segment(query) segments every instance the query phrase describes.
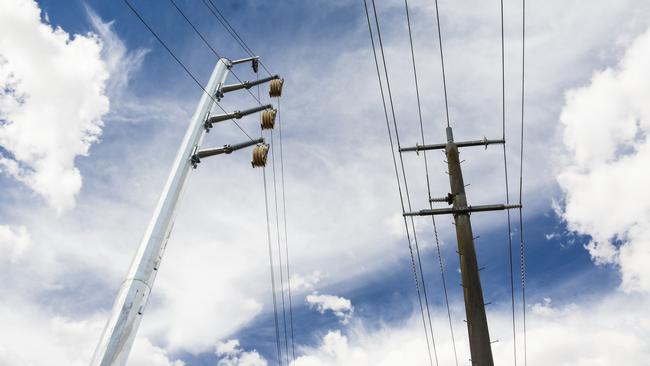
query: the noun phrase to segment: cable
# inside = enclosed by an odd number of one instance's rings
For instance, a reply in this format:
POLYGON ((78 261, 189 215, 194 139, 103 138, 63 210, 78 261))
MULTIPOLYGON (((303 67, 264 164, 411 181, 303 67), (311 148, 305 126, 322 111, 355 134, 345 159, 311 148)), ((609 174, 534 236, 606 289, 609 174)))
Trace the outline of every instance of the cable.
MULTIPOLYGON (((222 57, 206 39, 203 35, 197 28, 189 19, 183 11, 182 11, 174 0, 169 0, 172 4, 194 31, 201 39, 204 43, 212 52, 220 60, 222 57)), ((240 82, 238 83, 243 83, 243 82, 234 71, 233 69, 230 69, 230 73, 240 82)), ((245 90, 261 105, 260 99, 253 94, 249 89, 245 90)))
POLYGON ((522 0, 522 73, 521 96, 521 125, 520 148, 520 165, 519 188, 519 203, 520 247, 520 272, 522 292, 522 304, 523 316, 522 320, 523 324, 523 342, 524 366, 527 366, 527 346, 526 323, 526 306, 525 283, 525 250, 522 205, 523 171, 524 134, 525 88, 525 53, 526 5, 526 1, 522 0))
MULTIPOLYGON (((149 31, 159 42, 183 69, 187 74, 201 89, 225 114, 229 114, 218 102, 203 86, 198 80, 180 60, 167 45, 149 25, 142 17, 136 9, 132 6, 128 0, 123 0, 123 1, 149 31)), ((252 141, 253 139, 233 118, 229 119, 252 141)))
POLYGON ((273 300, 274 315, 276 338, 277 353, 278 361, 278 365, 281 365, 282 360, 278 317, 276 293, 275 281, 274 268, 272 248, 271 229, 270 219, 269 215, 268 192, 266 178, 266 166, 263 169, 264 190, 265 198, 265 204, 267 227, 267 235, 269 255, 270 271, 272 288, 273 300))
MULTIPOLYGON (((513 343, 514 361, 514 365, 517 366, 516 324, 515 315, 515 305, 514 274, 512 254, 512 236, 511 219, 509 210, 506 209, 508 229, 508 252, 510 272, 511 297, 512 319, 513 343)), ((504 25, 504 13, 503 0, 500 0, 500 7, 501 35, 501 53, 502 99, 502 138, 505 142, 506 134, 505 100, 505 48, 504 25)), ((505 181, 506 204, 509 205, 510 202, 509 197, 508 169, 506 149, 506 145, 504 141, 503 148, 504 171, 505 181)))
MULTIPOLYGON (((377 55, 368 8, 367 0, 364 0, 364 5, 373 52, 374 59, 382 98, 382 102, 386 123, 394 166, 402 211, 403 213, 405 210, 404 202, 399 175, 392 136, 390 129, 390 125, 383 86, 377 55)), ((404 221, 411 260, 412 269, 422 317, 426 341, 430 364, 433 365, 433 359, 431 354, 431 350, 422 300, 416 266, 411 243, 410 234, 406 217, 404 217, 404 221)), ((373 9, 375 9, 374 4, 373 0, 373 9)), ((435 352, 435 343, 434 345, 434 354, 435 352)), ((437 354, 436 356, 436 364, 437 362, 437 354)), ((375 20, 376 16, 376 10, 375 13, 375 20)))
POLYGON ((282 124, 281 117, 280 98, 278 98, 278 114, 280 155, 281 180, 282 196, 283 210, 282 208, 283 215, 285 246, 285 258, 287 278, 288 295, 289 305, 291 337, 292 358, 292 362, 295 362, 295 354, 294 333, 291 288, 289 256, 288 237, 287 222, 286 207, 284 167, 283 160, 282 124))
MULTIPOLYGON (((209 6, 206 0, 202 0, 203 4, 208 8, 213 15, 239 44, 249 55, 254 58, 255 54, 249 46, 246 43, 239 35, 238 33, 219 9, 212 0, 208 0, 212 7, 209 6)), ((259 62, 263 69, 270 75, 273 75, 269 70, 260 59, 259 62)))
POLYGON ((440 53, 442 74, 444 95, 445 103, 446 117, 447 127, 450 127, 449 111, 448 104, 447 88, 446 83, 446 78, 444 62, 443 47, 441 33, 440 21, 439 14, 438 0, 435 0, 436 18, 440 53))
POLYGON ((280 233, 279 214, 278 209, 276 170, 275 151, 275 146, 273 136, 273 131, 271 131, 270 138, 272 161, 272 168, 274 199, 275 211, 277 238, 278 250, 281 293, 282 315, 284 327, 285 351, 286 360, 288 366, 289 362, 288 339, 287 329, 286 312, 284 292, 284 286, 282 258, 282 253, 280 233))
MULTIPOLYGON (((405 192, 409 211, 412 211, 412 207, 410 197, 405 170, 405 166, 401 150, 401 146, 395 112, 390 85, 389 78, 383 45, 378 17, 374 0, 372 0, 374 16, 375 20, 382 59, 383 68, 386 80, 388 94, 395 133, 396 141, 398 149, 400 161, 400 165, 404 182, 405 192)), ((429 325, 436 363, 438 365, 438 359, 433 331, 427 292, 423 271, 416 230, 413 217, 411 216, 410 218, 418 264, 427 313, 429 325)), ((404 208, 402 210, 404 214, 404 208)))
MULTIPOLYGON (((409 9, 408 0, 405 0, 405 7, 407 22, 413 70, 419 121, 421 136, 423 145, 426 144, 424 134, 419 87, 413 42, 409 9)), ((435 216, 431 216, 434 230, 434 234, 442 282, 443 286, 448 317, 453 349, 455 361, 455 364, 458 366, 458 360, 453 328, 444 272, 444 268, 441 254, 435 219, 435 216)), ((431 197, 431 191, 427 157, 426 151, 423 151, 424 161, 425 173, 428 196, 429 200, 431 197)), ((430 208, 433 209, 433 205, 431 201, 429 201, 430 208)))

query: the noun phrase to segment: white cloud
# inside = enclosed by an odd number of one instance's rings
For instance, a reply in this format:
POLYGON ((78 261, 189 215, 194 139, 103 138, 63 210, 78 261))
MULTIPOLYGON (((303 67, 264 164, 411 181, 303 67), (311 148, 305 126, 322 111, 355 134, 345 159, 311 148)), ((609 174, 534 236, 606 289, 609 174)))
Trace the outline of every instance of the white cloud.
POLYGON ((4 166, 7 172, 45 198, 50 205, 60 212, 72 208, 82 184, 81 174, 75 164, 75 157, 88 155, 90 146, 99 140, 103 124, 102 117, 109 111, 109 101, 104 91, 109 75, 106 65, 101 57, 101 40, 93 34, 81 35, 71 35, 60 28, 55 28, 41 21, 41 13, 37 3, 31 0, 3 0, 0 4, 0 91, 0 145, 12 154, 0 158, 0 166, 4 166))
MULTIPOLYGON (((4 297, 0 305, 0 322, 4 331, 0 331, 0 365, 32 365, 36 366, 57 365, 83 366, 89 364, 94 349, 100 332, 104 325, 104 317, 99 314, 94 314, 81 319, 77 319, 52 313, 40 306, 20 301, 14 301, 4 297)), ((183 366, 183 362, 170 360, 164 350, 154 346, 146 339, 138 337, 135 342, 130 361, 132 365, 153 366, 183 366)))
POLYGON ((242 350, 238 340, 234 339, 223 342, 219 342, 216 346, 215 354, 220 358, 216 366, 267 366, 267 361, 256 351, 246 351, 242 350))
POLYGON ((354 309, 350 300, 345 298, 332 295, 322 295, 315 292, 305 297, 310 307, 315 307, 322 315, 327 311, 331 311, 339 320, 343 324, 347 324, 353 315, 354 309))
POLYGON ((650 270, 646 264, 650 259, 650 176, 647 169, 650 164, 650 102, 650 29, 631 44, 617 66, 598 71, 593 76, 589 85, 568 91, 561 119, 564 129, 564 142, 569 152, 565 166, 559 175, 558 180, 566 196, 563 216, 572 230, 592 237, 587 247, 593 259, 599 264, 612 263, 619 266, 622 276, 622 288, 627 291, 650 291, 650 270))
MULTIPOLYGON (((555 307, 550 299, 530 307, 528 313, 527 352, 529 364, 549 364, 563 366, 583 366, 623 364, 628 365, 644 365, 650 355, 650 322, 645 315, 648 298, 630 296, 619 293, 600 298, 582 299, 580 304, 571 303, 555 307)), ((378 328, 366 326, 360 321, 353 322, 344 332, 337 330, 327 332, 316 347, 304 347, 300 349, 301 356, 296 359, 295 366, 374 365, 429 365, 420 314, 414 314, 405 324, 383 325, 378 328)), ((491 337, 500 341, 492 345, 495 364, 512 364, 511 318, 505 306, 489 313, 491 337)), ((454 364, 451 340, 439 337, 449 326, 444 322, 445 314, 434 313, 434 323, 438 360, 441 365, 454 364)), ((464 323, 457 323, 455 327, 459 361, 470 359, 464 323)), ((520 333, 518 337, 519 356, 518 361, 524 361, 520 333)))
POLYGON ((302 275, 298 273, 292 273, 290 283, 292 292, 313 291, 315 286, 320 282, 322 278, 322 274, 318 271, 314 271, 307 275, 302 275))
POLYGON ((31 243, 31 239, 27 230, 24 226, 22 226, 15 228, 5 225, 0 225, 0 260, 4 259, 8 259, 10 263, 16 263, 21 257, 26 249, 31 243))

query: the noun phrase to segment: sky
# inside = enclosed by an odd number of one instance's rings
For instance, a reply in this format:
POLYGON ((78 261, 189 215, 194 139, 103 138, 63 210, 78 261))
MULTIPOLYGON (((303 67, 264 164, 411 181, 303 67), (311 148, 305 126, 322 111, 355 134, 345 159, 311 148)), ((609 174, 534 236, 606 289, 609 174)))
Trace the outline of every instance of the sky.
MULTIPOLYGON (((510 201, 519 201, 519 167, 523 167, 523 226, 526 305, 522 301, 519 246, 522 230, 515 210, 512 226, 515 307, 513 328, 507 220, 504 212, 473 214, 472 219, 488 319, 496 365, 649 365, 650 247, 650 143, 647 138, 650 125, 650 3, 637 0, 555 0, 526 3, 526 38, 524 152, 520 161, 521 105, 522 1, 504 1, 505 113, 502 108, 500 2, 438 0, 450 119, 457 141, 501 137, 505 115, 510 201)), ((155 206, 183 136, 202 91, 123 2, 0 0, 0 282, 0 365, 88 365, 116 296, 155 206)), ((348 365, 470 365, 454 227, 450 216, 436 219, 449 303, 448 314, 433 228, 428 218, 414 219, 435 341, 435 360, 430 361, 418 299, 363 0, 223 0, 215 3, 265 66, 285 79, 280 111, 286 203, 286 238, 281 201, 276 221, 274 190, 281 196, 279 153, 267 167, 275 280, 279 282, 278 250, 288 243, 291 277, 291 318, 286 290, 285 311, 279 310, 282 364, 301 366, 348 365), (277 175, 275 187, 272 176, 274 160, 277 175)), ((129 365, 174 365, 261 366, 278 364, 270 274, 263 172, 250 166, 250 150, 203 160, 189 179, 167 248, 129 360, 129 365)), ((401 145, 422 144, 404 1, 376 1, 401 145)), ((434 0, 410 0, 409 7, 426 143, 444 142, 445 108, 434 0)), ((133 5, 199 81, 206 84, 217 58, 168 1, 132 0, 133 5)), ((505 203, 503 150, 492 147, 462 149, 463 169, 470 204, 505 203)), ((174 0, 220 55, 235 60, 248 55, 200 1, 174 0)), ((404 153, 404 165, 413 210, 429 208, 423 154, 404 153)), ((217 124, 203 142, 207 147, 242 142, 247 138, 232 122, 217 124)), ((427 154, 433 196, 444 196, 449 190, 443 154, 427 154)), ((258 104, 247 92, 233 92, 220 101, 225 110, 247 109, 258 104)), ((257 115, 238 122, 250 134, 259 134, 257 115)), ((248 65, 232 69, 243 81, 256 79, 248 65)), ((275 103, 262 87, 262 102, 275 103)))

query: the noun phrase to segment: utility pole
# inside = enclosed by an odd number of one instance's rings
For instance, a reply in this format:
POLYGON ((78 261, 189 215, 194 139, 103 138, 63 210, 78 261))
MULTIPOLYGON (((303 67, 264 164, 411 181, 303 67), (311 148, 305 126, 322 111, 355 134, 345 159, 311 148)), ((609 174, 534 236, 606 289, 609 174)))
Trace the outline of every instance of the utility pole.
POLYGON ((494 366, 491 348, 491 343, 487 321, 483 294, 480 279, 479 270, 470 218, 472 212, 494 211, 521 207, 517 205, 490 205, 468 206, 458 149, 460 147, 478 146, 494 144, 503 144, 505 140, 482 140, 459 142, 454 142, 452 127, 446 127, 447 144, 419 145, 412 147, 402 148, 401 151, 419 151, 444 149, 446 154, 450 185, 450 193, 444 198, 430 198, 430 202, 446 202, 453 207, 446 209, 428 209, 405 213, 405 216, 425 216, 447 214, 453 214, 455 223, 463 291, 472 365, 483 366, 494 366))
MULTIPOLYGON (((230 90, 221 90, 231 67, 236 64, 251 61, 254 69, 257 73, 258 57, 233 61, 221 58, 215 66, 208 83, 192 118, 148 227, 133 259, 128 273, 120 288, 107 323, 91 361, 91 366, 122 366, 126 364, 131 349, 151 291, 173 226, 177 205, 192 168, 196 168, 201 158, 221 154, 228 154, 233 151, 257 144, 253 154, 253 166, 264 166, 268 149, 263 143, 263 139, 259 139, 215 149, 199 150, 206 132, 211 128, 213 123, 219 122, 262 111, 274 119, 275 113, 270 105, 223 115, 209 116, 214 104, 214 98, 223 96, 223 92, 241 89, 245 89, 262 82, 246 82, 243 87, 228 86, 230 90)), ((276 75, 274 80, 280 79, 276 75)), ((264 82, 272 80, 266 78, 264 82)))

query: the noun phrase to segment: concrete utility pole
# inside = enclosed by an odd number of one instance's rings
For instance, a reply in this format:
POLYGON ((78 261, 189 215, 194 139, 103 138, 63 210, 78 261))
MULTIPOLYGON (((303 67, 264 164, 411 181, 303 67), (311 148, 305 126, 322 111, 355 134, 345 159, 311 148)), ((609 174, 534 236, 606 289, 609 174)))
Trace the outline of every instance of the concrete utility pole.
MULTIPOLYGON (((458 249, 465 305, 472 365, 493 366, 493 360, 490 337, 488 328, 477 260, 470 217, 470 212, 456 212, 454 216, 458 245, 458 249)), ((447 136, 446 153, 451 191, 451 197, 453 197, 453 209, 458 210, 468 207, 465 192, 462 171, 460 164, 458 148, 453 139, 453 133, 451 127, 447 127, 447 136)))

